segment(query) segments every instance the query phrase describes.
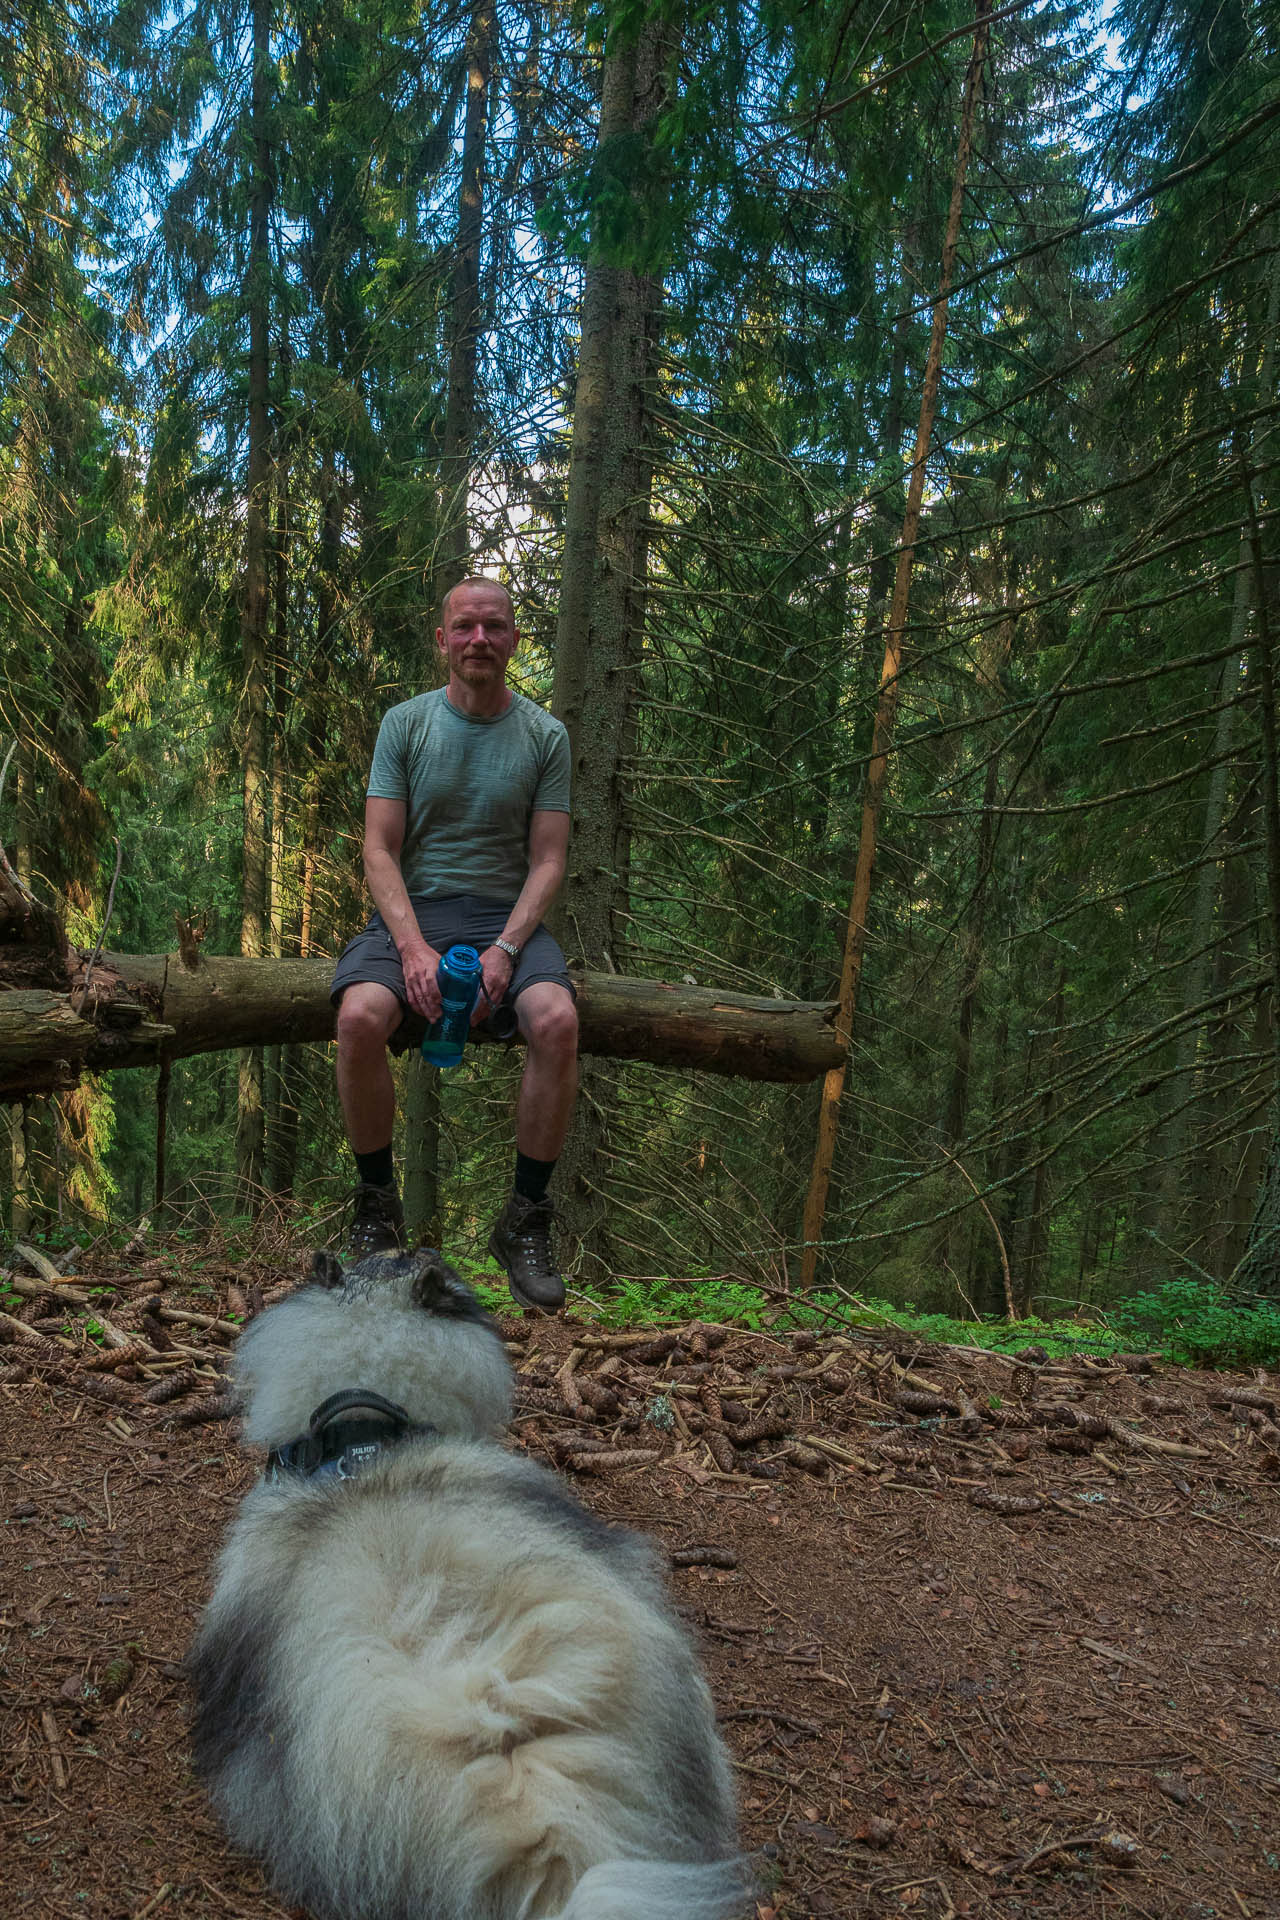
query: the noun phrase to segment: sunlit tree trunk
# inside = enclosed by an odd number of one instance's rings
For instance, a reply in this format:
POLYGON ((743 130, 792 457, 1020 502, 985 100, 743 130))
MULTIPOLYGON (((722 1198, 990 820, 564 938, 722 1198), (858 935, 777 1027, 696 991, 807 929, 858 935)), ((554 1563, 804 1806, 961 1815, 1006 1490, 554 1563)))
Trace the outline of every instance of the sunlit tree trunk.
MULTIPOLYGON (((882 807, 895 728, 914 548, 919 526, 927 460, 937 403, 950 288, 953 276, 979 84, 987 48, 989 0, 981 0, 963 98, 957 155, 924 381, 916 443, 900 542, 870 758, 864 792, 860 835, 839 991, 841 1036, 848 1044, 855 1016, 867 933, 867 918, 882 807)), ((818 1134, 803 1221, 802 1285, 809 1289, 815 1282, 846 1070, 843 1064, 829 1072, 822 1089, 818 1134)))

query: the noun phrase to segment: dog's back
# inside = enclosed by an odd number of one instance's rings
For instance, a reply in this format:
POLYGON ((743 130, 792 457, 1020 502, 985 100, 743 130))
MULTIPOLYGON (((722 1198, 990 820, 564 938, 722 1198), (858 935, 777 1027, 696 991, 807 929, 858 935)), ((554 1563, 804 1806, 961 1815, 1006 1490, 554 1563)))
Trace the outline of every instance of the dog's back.
POLYGON ((296 1412, 276 1370, 305 1374, 306 1392, 357 1385, 405 1407, 411 1431, 353 1478, 281 1472, 248 1495, 225 1549, 216 1590, 193 1653, 196 1759, 234 1839, 266 1860, 282 1890, 326 1920, 714 1920, 742 1909, 732 1786, 709 1695, 646 1544, 584 1512, 549 1474, 481 1436, 505 1410, 506 1365, 491 1329, 464 1314, 418 1311, 390 1296, 329 1295, 313 1288, 254 1324, 242 1357, 252 1435, 278 1448, 296 1412), (414 1432, 457 1391, 460 1372, 470 1379, 468 1410, 450 1419, 456 1436, 414 1432), (348 1378, 353 1346, 365 1376, 379 1353, 379 1378, 348 1378), (343 1334, 342 1348, 322 1364, 316 1344, 343 1334))

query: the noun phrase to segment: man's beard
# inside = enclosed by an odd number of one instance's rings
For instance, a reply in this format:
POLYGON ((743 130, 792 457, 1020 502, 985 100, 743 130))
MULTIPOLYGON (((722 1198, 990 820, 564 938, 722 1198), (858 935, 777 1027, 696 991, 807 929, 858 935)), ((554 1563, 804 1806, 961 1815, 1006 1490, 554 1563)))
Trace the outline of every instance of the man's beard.
POLYGON ((481 659, 473 657, 463 659, 457 669, 458 677, 468 684, 487 684, 500 677, 500 667, 496 658, 481 659))

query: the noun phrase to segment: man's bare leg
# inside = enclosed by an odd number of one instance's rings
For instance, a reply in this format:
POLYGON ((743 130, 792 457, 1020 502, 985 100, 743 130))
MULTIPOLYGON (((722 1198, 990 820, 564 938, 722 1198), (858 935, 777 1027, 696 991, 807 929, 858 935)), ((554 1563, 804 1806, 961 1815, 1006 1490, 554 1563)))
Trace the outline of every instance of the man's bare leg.
POLYGON ((564 1304, 564 1288, 551 1243, 552 1211, 545 1197, 546 1180, 566 1138, 577 1087, 577 1018, 571 993, 556 982, 536 982, 521 993, 515 1005, 528 1050, 517 1105, 517 1186, 490 1234, 489 1250, 506 1270, 513 1295, 520 1304, 552 1313, 564 1304))
POLYGON ((386 1046, 404 1011, 396 994, 375 982, 353 984, 344 991, 337 1014, 337 1083, 348 1140, 354 1153, 374 1152, 391 1142, 395 1115, 394 1089, 386 1046))
POLYGON ((572 995, 556 982, 536 982, 521 993, 515 1005, 527 1052, 517 1105, 517 1150, 540 1161, 554 1161, 562 1149, 568 1131, 578 1084, 577 1052, 578 1021, 572 995))
POLYGON ((337 1020, 337 1082, 347 1135, 360 1173, 356 1210, 349 1237, 349 1254, 356 1259, 404 1244, 403 1214, 390 1161, 395 1114, 394 1086, 387 1054, 387 1042, 401 1020, 403 1009, 397 995, 377 983, 367 982, 348 986, 340 1001, 337 1020))

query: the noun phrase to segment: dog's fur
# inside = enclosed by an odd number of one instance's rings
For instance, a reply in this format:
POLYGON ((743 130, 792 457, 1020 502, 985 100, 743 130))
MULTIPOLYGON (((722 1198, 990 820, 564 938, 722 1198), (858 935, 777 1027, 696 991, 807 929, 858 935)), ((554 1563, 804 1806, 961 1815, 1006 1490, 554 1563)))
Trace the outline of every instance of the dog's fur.
POLYGON ((280 1891, 324 1920, 728 1920, 744 1910, 747 1888, 738 1853, 731 1777, 708 1692, 647 1543, 590 1515, 540 1466, 504 1451, 493 1436, 510 1412, 510 1371, 495 1327, 437 1253, 368 1258, 343 1274, 332 1256, 317 1256, 317 1280, 247 1327, 235 1369, 248 1444, 275 1449, 306 1431, 312 1411, 332 1393, 354 1387, 384 1395, 437 1434, 407 1437, 352 1478, 287 1474, 260 1482, 246 1497, 223 1552, 216 1587, 191 1655, 196 1763, 235 1842, 264 1859, 280 1891))

